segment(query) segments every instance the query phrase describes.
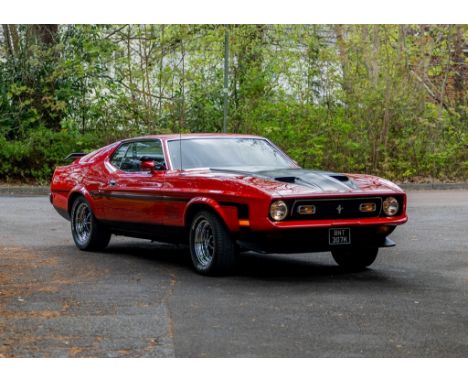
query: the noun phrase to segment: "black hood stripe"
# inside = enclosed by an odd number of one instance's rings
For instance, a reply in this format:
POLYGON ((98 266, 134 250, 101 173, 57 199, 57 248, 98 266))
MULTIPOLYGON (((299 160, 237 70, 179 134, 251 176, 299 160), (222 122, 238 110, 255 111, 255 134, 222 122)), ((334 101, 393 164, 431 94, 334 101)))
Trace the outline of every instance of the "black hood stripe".
POLYGON ((212 168, 211 171, 231 173, 273 180, 280 182, 297 184, 317 191, 336 192, 350 191, 359 189, 359 187, 350 179, 345 175, 338 173, 315 170, 310 170, 298 168, 293 168, 266 170, 260 170, 228 169, 212 168))

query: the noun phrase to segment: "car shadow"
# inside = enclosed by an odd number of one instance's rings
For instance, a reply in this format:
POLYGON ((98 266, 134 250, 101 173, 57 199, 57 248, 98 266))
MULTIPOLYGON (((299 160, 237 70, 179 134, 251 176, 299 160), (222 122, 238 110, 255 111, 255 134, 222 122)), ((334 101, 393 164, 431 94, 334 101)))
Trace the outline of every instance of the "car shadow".
MULTIPOLYGON (((263 254, 252 252, 241 253, 236 269, 226 278, 272 280, 309 280, 313 281, 352 280, 382 282, 390 281, 385 273, 371 268, 360 272, 354 272, 346 271, 334 264, 333 260, 327 256, 316 254, 289 255, 263 254)), ((147 261, 151 264, 164 266, 173 272, 180 272, 199 277, 193 270, 188 248, 160 243, 138 242, 119 242, 109 246, 104 252, 113 256, 132 257, 147 261)))
POLYGON ((331 261, 323 260, 323 256, 314 253, 306 254, 300 258, 295 255, 261 254, 250 252, 241 255, 239 260, 238 271, 239 276, 264 279, 292 278, 296 279, 301 278, 312 278, 316 280, 321 278, 325 279, 338 278, 351 278, 359 276, 361 280, 364 275, 374 279, 375 273, 370 269, 360 272, 350 272, 342 269, 331 261))
POLYGON ((127 257, 129 254, 131 256, 155 265, 161 264, 174 270, 184 270, 191 271, 191 261, 189 252, 187 248, 183 246, 174 245, 156 242, 142 241, 127 242, 111 243, 103 252, 107 253, 113 256, 127 257))

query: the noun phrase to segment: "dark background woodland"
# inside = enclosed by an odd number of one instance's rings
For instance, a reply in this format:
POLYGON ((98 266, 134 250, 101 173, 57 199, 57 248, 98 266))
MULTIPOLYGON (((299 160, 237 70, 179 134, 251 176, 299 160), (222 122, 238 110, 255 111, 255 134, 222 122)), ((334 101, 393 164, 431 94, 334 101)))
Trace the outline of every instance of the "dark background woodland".
POLYGON ((47 182, 55 165, 61 163, 65 155, 73 151, 88 151, 123 137, 170 132, 221 132, 223 127, 223 71, 225 31, 229 33, 229 132, 258 134, 269 137, 305 168, 323 168, 346 172, 367 172, 401 181, 441 181, 466 180, 467 163, 468 98, 467 94, 468 30, 466 25, 59 25, 18 25, 4 24, 0 33, 0 181, 47 182))

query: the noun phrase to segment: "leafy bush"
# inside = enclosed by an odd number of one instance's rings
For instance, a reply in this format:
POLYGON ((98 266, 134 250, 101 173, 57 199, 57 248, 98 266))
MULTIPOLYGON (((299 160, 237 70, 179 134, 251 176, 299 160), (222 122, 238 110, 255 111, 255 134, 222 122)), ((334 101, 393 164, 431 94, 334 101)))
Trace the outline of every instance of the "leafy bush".
POLYGON ((75 131, 62 130, 57 132, 44 128, 38 128, 27 133, 22 140, 6 140, 4 136, 0 136, 0 180, 4 181, 19 180, 28 182, 33 181, 49 181, 55 167, 59 164, 64 163, 64 157, 70 153, 78 151, 87 152, 94 150, 103 144, 103 140, 98 137, 93 133, 81 134, 75 131))
MULTIPOLYGON (((468 117, 466 82, 462 81, 463 42, 468 38, 468 27, 461 25, 232 25, 228 28, 230 44, 228 132, 257 134, 269 137, 303 167, 375 174, 401 181, 422 180, 467 180, 468 117)), ((13 39, 0 38, 4 46, 0 51, 0 181, 48 181, 53 169, 68 152, 90 150, 117 139, 131 136, 172 132, 221 132, 223 127, 223 68, 225 25, 4 25, 2 31, 9 31, 13 39)))

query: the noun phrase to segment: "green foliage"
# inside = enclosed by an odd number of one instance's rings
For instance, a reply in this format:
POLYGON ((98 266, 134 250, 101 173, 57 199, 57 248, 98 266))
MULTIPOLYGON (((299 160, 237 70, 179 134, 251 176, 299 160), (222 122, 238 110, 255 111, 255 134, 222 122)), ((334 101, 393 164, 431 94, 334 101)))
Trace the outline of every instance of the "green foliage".
MULTIPOLYGON (((468 32, 467 26, 347 25, 232 25, 228 27, 230 37, 229 132, 265 135, 279 145, 302 166, 349 172, 368 172, 398 180, 466 180, 468 111, 465 73, 467 61, 462 48, 468 32)), ((91 150, 116 139, 137 135, 173 132, 221 132, 223 124, 223 70, 225 25, 62 25, 57 28, 46 27, 53 41, 44 39, 35 26, 9 26, 3 28, 10 31, 12 39, 0 39, 5 44, 0 49, 0 180, 28 180, 47 181, 56 165, 70 152, 91 150)))
POLYGON ((32 179, 41 180, 48 180, 57 164, 63 164, 65 156, 72 152, 90 152, 104 142, 97 141, 94 133, 81 133, 74 131, 62 130, 58 132, 53 131, 44 127, 40 127, 36 129, 31 130, 24 136, 22 140, 8 140, 4 137, 0 135, 0 173, 3 179, 8 181, 13 180, 18 180, 27 181, 32 179))

